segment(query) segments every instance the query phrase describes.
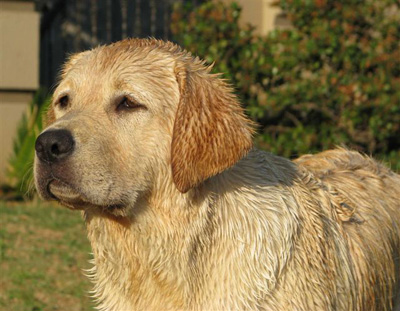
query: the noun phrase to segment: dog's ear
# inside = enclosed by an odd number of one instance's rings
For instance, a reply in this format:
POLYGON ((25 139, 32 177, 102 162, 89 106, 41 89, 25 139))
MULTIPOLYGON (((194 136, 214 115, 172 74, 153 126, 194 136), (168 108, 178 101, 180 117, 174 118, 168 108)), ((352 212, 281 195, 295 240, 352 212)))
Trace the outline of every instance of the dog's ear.
POLYGON ((243 110, 237 100, 230 87, 217 75, 209 74, 209 67, 193 70, 186 68, 175 68, 180 91, 180 98, 175 120, 172 140, 171 159, 173 180, 180 192, 186 192, 208 178, 221 172, 235 163, 245 155, 252 148, 252 122, 246 118, 243 110))

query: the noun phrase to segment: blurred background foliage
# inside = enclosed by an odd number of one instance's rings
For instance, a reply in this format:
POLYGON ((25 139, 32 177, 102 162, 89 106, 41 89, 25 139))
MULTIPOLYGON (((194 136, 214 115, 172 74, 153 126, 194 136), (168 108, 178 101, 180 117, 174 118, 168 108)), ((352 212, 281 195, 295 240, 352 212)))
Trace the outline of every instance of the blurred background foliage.
POLYGON ((30 104, 28 112, 22 118, 18 127, 16 135, 14 139, 13 150, 12 155, 9 160, 7 170, 8 183, 0 187, 0 195, 3 199, 14 200, 20 200, 32 197, 34 193, 33 172, 33 162, 35 150, 35 145, 36 137, 39 135, 43 128, 43 118, 49 104, 49 100, 46 95, 46 91, 41 89, 35 94, 34 98, 30 104))
POLYGON ((255 143, 262 149, 291 158, 343 145, 374 156, 390 165, 395 169, 400 170, 400 3, 396 0, 367 1, 357 0, 338 1, 322 0, 297 1, 293 0, 282 0, 276 2, 287 14, 292 25, 290 29, 273 31, 266 37, 258 36, 250 25, 241 28, 239 20, 241 9, 236 3, 229 6, 222 3, 208 2, 195 9, 187 5, 177 5, 173 13, 171 27, 175 40, 186 49, 214 64, 214 72, 222 72, 224 77, 230 80, 248 113, 260 125, 255 143))
MULTIPOLYGON (((189 5, 176 5, 172 14, 171 30, 175 41, 194 54, 214 64, 214 72, 220 72, 231 83, 251 118, 259 124, 258 134, 255 138, 256 145, 260 148, 282 156, 293 158, 306 153, 313 153, 338 146, 346 146, 374 156, 389 165, 395 170, 400 171, 400 3, 396 0, 365 1, 359 0, 333 1, 327 0, 281 0, 276 3, 287 13, 292 25, 291 29, 273 31, 266 37, 257 36, 252 25, 243 26, 239 24, 241 9, 236 3, 229 5, 216 2, 207 2, 196 8, 189 5)), ((49 103, 41 90, 33 101, 29 112, 21 122, 15 141, 13 154, 8 167, 9 184, 1 189, 2 197, 18 198, 31 197, 33 188, 32 171, 35 139, 42 129, 42 115, 49 103)))

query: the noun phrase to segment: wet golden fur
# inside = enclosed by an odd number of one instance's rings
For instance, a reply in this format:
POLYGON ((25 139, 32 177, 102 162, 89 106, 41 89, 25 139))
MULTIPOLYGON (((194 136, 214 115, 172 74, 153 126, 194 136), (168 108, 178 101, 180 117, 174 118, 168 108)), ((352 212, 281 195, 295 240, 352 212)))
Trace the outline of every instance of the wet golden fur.
POLYGON ((316 310, 392 310, 399 286, 400 208, 400 177, 372 159, 349 150, 341 149, 301 157, 294 162, 251 148, 252 124, 247 120, 230 87, 201 62, 172 44, 154 40, 137 40, 131 39, 75 55, 66 64, 49 113, 49 129, 69 129, 75 138, 75 151, 66 161, 50 166, 35 159, 36 186, 44 199, 55 198, 71 209, 82 209, 94 255, 93 266, 89 274, 94 283, 94 295, 101 310, 316 310), (117 109, 122 96, 130 96, 142 106, 122 111, 117 109), (68 106, 63 108, 58 104, 59 98, 66 95, 69 99, 68 106))

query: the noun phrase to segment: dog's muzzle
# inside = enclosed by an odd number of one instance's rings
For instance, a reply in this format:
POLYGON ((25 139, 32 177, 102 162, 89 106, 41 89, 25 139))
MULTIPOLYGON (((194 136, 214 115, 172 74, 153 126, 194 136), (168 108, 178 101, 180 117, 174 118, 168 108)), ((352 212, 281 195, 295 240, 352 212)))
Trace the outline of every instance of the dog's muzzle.
POLYGON ((43 198, 48 199, 55 199, 60 201, 67 202, 72 206, 82 201, 81 196, 69 183, 65 182, 72 178, 67 176, 71 174, 68 168, 68 160, 73 152, 74 151, 75 143, 74 139, 70 131, 65 129, 50 129, 39 135, 35 144, 36 155, 38 160, 37 167, 37 187, 43 198))

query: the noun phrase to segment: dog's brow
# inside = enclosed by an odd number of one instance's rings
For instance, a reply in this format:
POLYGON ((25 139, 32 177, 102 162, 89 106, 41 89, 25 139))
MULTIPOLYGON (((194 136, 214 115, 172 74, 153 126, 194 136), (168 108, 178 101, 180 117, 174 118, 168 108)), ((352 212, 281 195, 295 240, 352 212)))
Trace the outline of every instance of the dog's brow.
POLYGON ((132 84, 128 83, 124 78, 124 80, 120 79, 114 82, 114 88, 119 91, 122 91, 126 89, 129 89, 129 86, 132 84))

